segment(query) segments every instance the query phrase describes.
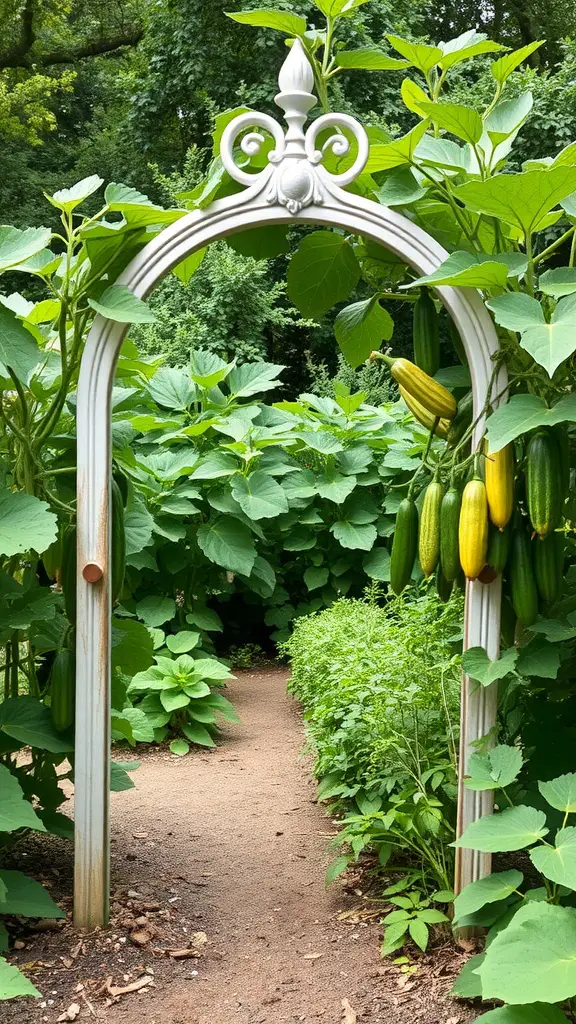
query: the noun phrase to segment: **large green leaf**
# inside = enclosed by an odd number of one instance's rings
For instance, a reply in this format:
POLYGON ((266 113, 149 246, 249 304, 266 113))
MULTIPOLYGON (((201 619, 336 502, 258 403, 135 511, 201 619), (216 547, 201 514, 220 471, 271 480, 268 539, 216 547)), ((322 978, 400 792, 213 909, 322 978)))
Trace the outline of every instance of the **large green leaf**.
POLYGON ((352 69, 381 70, 394 70, 401 69, 411 66, 409 61, 390 57, 377 48, 363 48, 359 49, 346 51, 339 51, 336 56, 337 63, 340 67, 352 69))
POLYGON ((556 679, 560 665, 560 654, 557 644, 549 642, 544 636, 536 636, 525 646, 520 649, 517 665, 518 674, 528 677, 535 676, 542 678, 556 679))
POLYGON ((507 787, 516 779, 522 767, 523 761, 521 751, 516 747, 501 744, 494 747, 486 753, 476 752, 470 756, 467 774, 465 780, 466 787, 473 790, 493 790, 507 787))
POLYGON ((497 323, 506 328, 520 333, 520 344, 552 376, 557 367, 576 350, 576 294, 561 300, 553 311, 550 322, 546 322, 542 306, 533 298, 524 293, 509 293, 487 300, 487 305, 494 313, 497 323))
POLYGON ((288 241, 286 227, 281 225, 272 225, 245 230, 227 238, 228 245, 237 252, 244 256, 259 260, 267 260, 288 252, 290 247, 288 241))
POLYGON ((120 792, 129 790, 135 788, 135 784, 128 773, 137 769, 140 765, 140 761, 124 762, 116 762, 112 761, 110 769, 110 788, 111 792, 120 792))
POLYGON ((463 834, 453 845, 460 848, 479 850, 483 852, 505 852, 523 849, 533 844, 548 833, 545 814, 535 808, 525 805, 520 805, 505 809, 500 813, 485 816, 471 823, 463 834))
POLYGON ((491 73, 497 82, 502 85, 514 70, 536 50, 543 45, 543 41, 535 41, 519 49, 505 55, 491 64, 491 73))
POLYGON ((570 826, 558 831, 555 837, 554 846, 542 845, 530 850, 530 857, 535 867, 548 879, 557 884, 576 890, 576 827, 570 826))
POLYGON ((567 773, 556 778, 548 782, 539 782, 538 785, 541 794, 544 798, 552 807, 564 813, 576 813, 576 773, 567 773))
POLYGON ((37 344, 33 337, 13 311, 0 303, 0 376, 8 377, 8 367, 21 381, 26 382, 40 360, 41 354, 37 344))
POLYGON ((462 666, 465 673, 485 686, 490 685, 497 680, 505 678, 509 673, 513 671, 518 657, 518 652, 514 647, 508 648, 497 660, 491 660, 483 647, 473 647, 464 652, 462 659, 462 666))
POLYGON ((164 408, 177 411, 186 411, 196 395, 196 389, 189 375, 180 369, 172 367, 160 367, 147 384, 151 396, 158 404, 164 408))
POLYGON ((64 918, 65 914, 53 900, 45 888, 38 882, 19 871, 0 869, 0 881, 7 887, 1 905, 2 914, 44 918, 64 918))
POLYGON ((557 298, 576 293, 576 267, 561 267, 548 270, 540 276, 538 283, 540 290, 545 294, 557 298))
POLYGON ((549 168, 543 168, 517 173, 501 173, 485 180, 470 181, 456 188, 453 193, 471 210, 499 218, 517 227, 527 236, 540 229, 547 213, 576 189, 576 167, 562 166, 549 168))
POLYGON ((485 39, 483 35, 469 31, 457 39, 441 45, 444 55, 439 63, 442 69, 446 70, 466 60, 488 53, 500 51, 506 48, 501 44, 485 39))
POLYGON ((94 174, 87 177, 78 182, 70 188, 66 188, 56 191, 51 197, 47 196, 52 205, 67 212, 71 212, 86 199, 99 189, 103 183, 103 179, 94 174))
POLYGON ((198 545, 208 559, 230 571, 239 573, 245 576, 250 576, 256 557, 256 552, 251 533, 248 527, 238 520, 226 515, 221 515, 198 528, 197 537, 198 545))
POLYGON ((67 753, 73 749, 72 741, 54 729, 49 709, 39 700, 32 696, 24 695, 19 697, 9 698, 0 704, 0 749, 2 745, 2 738, 8 737, 21 745, 36 747, 54 753, 67 753))
POLYGON ((263 470, 257 470, 245 476, 239 473, 234 475, 231 480, 231 491, 233 496, 247 516, 253 520, 268 518, 274 518, 280 514, 288 511, 288 502, 285 491, 275 479, 263 470))
POLYGON ((471 253, 463 251, 457 251, 450 254, 437 270, 412 282, 406 287, 411 288, 423 285, 450 285, 479 288, 488 290, 505 287, 507 278, 517 276, 526 269, 527 261, 521 254, 512 253, 491 255, 483 253, 471 253))
POLYGON ((426 188, 418 182, 409 168, 401 167, 392 171, 387 177, 383 185, 375 191, 374 195, 382 205, 394 207, 412 204, 423 197, 426 193, 426 188))
POLYGON ((443 53, 439 47, 410 42, 394 35, 387 35, 386 37, 395 50, 401 54, 410 64, 417 68, 425 74, 441 61, 443 53))
POLYGON ((192 721, 182 726, 182 730, 188 739, 192 742, 200 746, 213 747, 216 745, 212 736, 208 730, 201 723, 192 721))
POLYGON ((422 101, 419 105, 426 116, 430 118, 436 125, 468 143, 474 145, 480 140, 483 132, 483 122, 476 110, 459 104, 449 103, 433 103, 422 101))
POLYGON ((450 994, 459 998, 473 999, 482 995, 481 979, 476 971, 485 958, 485 953, 479 953, 470 958, 464 965, 460 972, 455 979, 450 994))
POLYGON ((112 285, 104 291, 99 300, 88 299, 89 305, 97 312, 111 320, 123 323, 150 324, 156 322, 156 316, 149 306, 135 295, 125 285, 112 285))
POLYGON ((153 662, 153 641, 149 630, 139 622, 129 618, 112 617, 112 646, 111 655, 112 667, 130 676, 140 671, 144 671, 153 662))
POLYGON ((491 452, 496 452, 524 433, 544 425, 550 426, 567 421, 576 422, 576 394, 568 394, 552 407, 548 407, 543 399, 533 394, 513 395, 507 403, 499 407, 487 420, 487 435, 491 452))
POLYGON ((226 16, 239 23, 262 28, 270 28, 284 33, 290 36, 302 36, 306 31, 306 19, 297 15, 274 10, 262 9, 256 9, 251 11, 237 12, 225 12, 226 16))
POLYGON ((342 547, 351 549, 369 551, 372 549, 377 537, 377 532, 375 526, 371 524, 358 524, 348 521, 341 520, 336 522, 330 527, 330 531, 338 541, 342 547))
POLYGON ((388 143, 371 145, 368 159, 365 169, 367 174, 388 170, 408 164, 412 162, 415 152, 426 131, 428 124, 426 120, 419 123, 405 135, 388 143))
POLYGON ((372 350, 380 347, 382 341, 391 339, 394 323, 387 311, 383 309, 376 296, 354 303, 341 310, 334 321, 334 332, 340 348, 348 363, 355 368, 368 359, 372 350))
POLYGON ((576 995, 576 910, 544 903, 529 902, 518 910, 510 923, 494 939, 487 950, 486 959, 479 969, 484 999, 500 999, 508 1003, 561 1002, 576 995))
POLYGON ((20 828, 27 828, 39 831, 45 831, 45 827, 36 814, 30 802, 26 800, 18 781, 4 765, 0 765, 0 832, 12 832, 20 828))
POLYGON ((523 880, 523 874, 514 868, 506 871, 491 874, 467 885, 457 897, 454 902, 454 916, 456 920, 476 912, 487 904, 497 902, 505 899, 518 889, 523 880))
POLYGON ((42 994, 17 967, 9 963, 2 957, 0 957, 0 1001, 29 996, 38 998, 42 998, 42 994))
POLYGON ((0 272, 19 265, 44 250, 49 244, 51 236, 50 228, 27 228, 23 230, 8 226, 0 226, 0 272))
POLYGON ((126 538, 126 554, 129 555, 141 552, 151 542, 154 523, 154 519, 148 511, 144 502, 138 494, 133 494, 129 499, 124 518, 124 526, 126 538))
POLYGON ((263 392, 271 390, 281 386, 282 382, 277 379, 281 372, 286 368, 282 365, 263 362, 245 363, 233 368, 226 380, 227 385, 233 398, 248 397, 263 392))
POLYGON ((360 275, 360 268, 353 249, 344 236, 336 232, 323 230, 314 232, 304 237, 290 262, 287 279, 288 294, 291 300, 305 317, 319 317, 328 311, 334 304, 347 298, 358 282, 360 275))
POLYGON ((365 556, 362 564, 364 571, 370 578, 383 581, 390 581, 390 553, 387 548, 380 546, 374 548, 365 556))
POLYGON ((137 603, 135 611, 138 617, 144 622, 147 627, 157 627, 162 625, 169 620, 175 615, 176 609, 175 601, 171 598, 164 596, 160 596, 149 595, 137 603))
POLYGON ((476 1019, 487 1024, 569 1024, 568 1018, 558 1007, 548 1004, 535 1002, 529 1005, 512 1005, 494 1009, 476 1019))
MULTIPOLYGON (((345 476, 330 467, 317 477, 316 486, 317 493, 323 498, 337 504, 341 504, 348 498, 355 488, 357 481, 355 476, 351 475, 345 476)), ((368 519, 360 520, 361 523, 370 521, 369 517, 368 519)))

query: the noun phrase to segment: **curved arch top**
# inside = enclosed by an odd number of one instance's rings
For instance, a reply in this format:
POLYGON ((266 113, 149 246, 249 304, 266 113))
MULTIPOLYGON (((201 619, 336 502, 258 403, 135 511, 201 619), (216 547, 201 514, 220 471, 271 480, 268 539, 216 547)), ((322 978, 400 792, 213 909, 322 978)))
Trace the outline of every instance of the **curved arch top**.
MULTIPOLYGON (((110 397, 119 350, 128 327, 98 315, 93 322, 82 359, 77 400, 78 459, 78 558, 75 921, 78 927, 94 927, 107 921, 109 877, 109 711, 110 703, 109 482, 111 459, 110 397), (85 582, 81 569, 90 561, 102 567, 104 576, 96 585, 85 582)), ((342 154, 346 148, 342 135, 331 136, 321 151, 317 149, 315 124, 304 136, 303 123, 314 99, 300 44, 294 44, 280 78, 281 91, 276 99, 285 111, 288 130, 282 142, 274 128, 275 148, 266 169, 253 177, 239 171, 243 183, 251 177, 247 190, 186 215, 162 231, 132 261, 117 280, 143 299, 174 266, 207 244, 242 230, 269 225, 304 223, 335 227, 370 239, 398 255, 420 275, 431 274, 449 255, 432 237, 397 212, 340 188, 344 175, 330 175, 320 163, 327 146, 342 154)), ((461 335, 470 365, 476 417, 482 410, 493 370, 493 357, 500 348, 494 326, 478 292, 442 286, 437 291, 461 335)), ((462 783, 472 742, 489 731, 495 720, 495 688, 481 689, 463 680, 459 805, 459 830, 491 808, 489 793, 468 791, 462 783)), ((483 645, 492 659, 498 655, 500 580, 490 585, 468 584, 466 599, 465 647, 483 645)), ((490 856, 459 850, 456 889, 490 871, 490 856)), ((368 155, 364 131, 353 119, 331 114, 324 127, 344 124, 356 136, 359 151, 352 168, 357 175, 368 155)), ((266 128, 266 116, 250 119, 245 114, 240 125, 231 122, 223 138, 226 167, 233 171, 233 144, 237 134, 254 123, 266 128)), ((263 137, 253 132, 243 146, 259 147, 263 137)), ((506 385, 505 369, 501 369, 495 388, 500 395, 506 385)), ((479 419, 475 441, 481 438, 485 426, 479 419)))

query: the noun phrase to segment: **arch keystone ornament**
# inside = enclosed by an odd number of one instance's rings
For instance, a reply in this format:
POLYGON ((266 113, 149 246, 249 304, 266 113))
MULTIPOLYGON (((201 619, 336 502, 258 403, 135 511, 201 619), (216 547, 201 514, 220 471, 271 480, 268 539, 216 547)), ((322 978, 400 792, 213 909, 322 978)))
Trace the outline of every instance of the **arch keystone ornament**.
MULTIPOLYGON (((367 161, 369 146, 365 131, 355 119, 345 114, 323 114, 304 131, 308 115, 315 103, 313 73, 300 40, 295 40, 279 75, 279 91, 274 100, 283 111, 287 129, 267 114, 244 113, 228 124, 221 139, 221 158, 226 171, 246 189, 188 214, 168 226, 140 251, 116 281, 143 300, 173 267, 205 245, 239 231, 276 224, 316 224, 368 238, 395 253, 421 275, 429 275, 449 256, 445 249, 429 235, 397 212, 343 189, 359 176, 367 161), (239 166, 238 160, 261 153, 267 141, 263 131, 273 138, 264 169, 252 173, 239 166), (323 163, 327 155, 346 157, 353 141, 357 152, 349 168, 331 174, 323 163), (321 145, 320 134, 335 129, 321 145)), ((77 672, 76 697, 74 921, 78 928, 93 928, 107 923, 109 895, 109 826, 111 641, 110 552, 111 396, 117 358, 128 326, 98 315, 91 326, 82 358, 77 399, 78 478, 77 522, 79 571, 77 582, 77 672)), ((470 367, 476 419, 481 414, 493 372, 493 358, 499 347, 495 329, 478 291, 440 286, 437 291, 462 337, 470 367)), ((459 835, 473 820, 491 811, 491 792, 469 791, 463 783, 473 742, 490 732, 496 720, 496 684, 484 689, 464 676, 462 684, 458 822, 459 835)), ((482 646, 493 660, 499 653, 501 580, 489 584, 467 583, 464 647, 482 646)), ((455 890, 490 872, 490 855, 458 849, 455 890)), ((503 368, 494 383, 494 393, 503 394, 507 382, 503 368)), ((476 424, 474 444, 482 438, 484 427, 481 417, 476 424)))

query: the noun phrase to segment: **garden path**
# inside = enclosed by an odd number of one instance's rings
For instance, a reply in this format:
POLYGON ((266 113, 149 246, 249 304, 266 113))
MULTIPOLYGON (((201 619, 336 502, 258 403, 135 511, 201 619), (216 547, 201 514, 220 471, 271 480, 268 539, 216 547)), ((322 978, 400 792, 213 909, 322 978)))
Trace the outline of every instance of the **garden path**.
MULTIPOLYGON (((224 743, 213 751, 196 751, 180 760, 161 748, 145 753, 132 790, 112 794, 112 917, 110 930, 89 936, 80 944, 69 920, 58 933, 24 934, 23 950, 13 958, 23 967, 33 966, 34 980, 45 999, 8 1002, 4 1024, 55 1024, 70 1007, 78 1006, 78 1020, 109 1024, 329 1024, 461 1024, 475 1015, 447 998, 450 979, 463 960, 449 944, 426 959, 413 977, 378 956, 379 928, 367 924, 353 912, 364 907, 358 878, 324 889, 324 872, 333 853, 327 849, 334 826, 315 800, 315 785, 301 753, 304 733, 296 705, 286 693, 287 671, 239 672, 228 692, 241 717, 240 725, 226 725, 224 743), (179 960, 162 955, 162 947, 185 948, 196 931, 205 933, 208 941, 200 958, 179 960), (145 911, 154 935, 142 948, 134 947, 134 918, 145 911), (141 980, 145 968, 153 968, 153 985, 109 999, 109 991, 141 980)), ((25 866, 44 880, 63 907, 71 908, 71 848, 64 840, 31 837, 25 866), (61 857, 53 848, 61 842, 61 857)))

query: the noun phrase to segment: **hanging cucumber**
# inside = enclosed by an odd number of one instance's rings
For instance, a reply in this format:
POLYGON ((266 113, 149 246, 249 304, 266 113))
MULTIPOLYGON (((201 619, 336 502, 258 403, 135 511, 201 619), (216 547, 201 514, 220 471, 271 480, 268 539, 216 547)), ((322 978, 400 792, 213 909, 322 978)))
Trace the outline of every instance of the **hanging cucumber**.
POLYGON ((440 566, 439 566, 436 573, 436 587, 438 596, 443 603, 447 603, 450 599, 454 585, 452 581, 448 581, 444 575, 440 566))
POLYGON ((434 480, 428 486, 425 491, 420 520, 419 543, 419 557, 422 570, 427 578, 433 574, 438 564, 440 553, 440 513, 444 491, 444 487, 440 481, 434 480))
POLYGON ((487 558, 487 565, 498 575, 502 573, 508 561, 510 551, 511 537, 511 529, 509 525, 503 530, 498 529, 492 524, 490 524, 487 558))
POLYGON ((513 533, 511 547, 510 566, 508 575, 510 587, 512 603, 517 618, 522 626, 527 627, 533 624, 538 614, 538 594, 533 569, 531 544, 527 531, 520 525, 513 533))
POLYGON ((403 387, 399 385, 399 390, 402 398, 415 419, 423 425, 428 431, 434 429, 435 435, 443 439, 447 438, 450 424, 448 420, 444 419, 438 419, 423 406, 403 387))
POLYGON ((400 504, 397 515, 391 555, 390 576, 391 587, 394 593, 398 595, 403 591, 410 581, 416 558, 418 543, 418 511, 413 498, 405 498, 400 504))
POLYGON ((438 372, 440 365, 440 352, 438 316, 434 302, 427 288, 423 287, 414 307, 413 320, 413 333, 414 361, 417 366, 432 377, 438 372))
POLYGON ((126 547, 124 520, 124 507, 122 494, 119 486, 113 478, 111 485, 111 509, 112 513, 111 522, 111 599, 113 604, 118 600, 123 586, 125 571, 126 547))
POLYGON ((451 317, 448 315, 449 330, 452 343, 458 357, 463 366, 468 367, 468 360, 464 346, 459 332, 451 317))
POLYGON ((488 452, 485 461, 485 480, 490 520, 499 530, 503 530, 511 519, 514 507, 514 448, 512 444, 507 445, 495 453, 488 452))
POLYGON ((552 605, 560 599, 562 593, 564 546, 564 535, 554 532, 542 540, 536 538, 532 543, 534 575, 539 596, 546 605, 552 605))
POLYGON ((454 582, 461 570, 459 554, 459 524, 461 504, 461 495, 457 487, 450 487, 443 497, 440 514, 440 562, 443 574, 447 581, 454 582))
POLYGON ((403 387, 423 406, 434 416, 451 420, 455 415, 457 406, 456 401, 449 391, 412 362, 404 358, 393 358, 378 352, 372 352, 370 358, 384 362, 390 367, 391 373, 397 383, 403 387))
POLYGON ((527 505, 531 523, 535 532, 543 539, 558 525, 565 497, 562 491, 562 472, 558 444, 555 436, 551 431, 543 429, 537 431, 529 440, 526 457, 526 493, 527 505))
POLYGON ((462 439, 472 422, 473 410, 473 395, 471 390, 459 401, 456 413, 450 424, 448 432, 447 440, 449 447, 455 447, 462 439))
POLYGON ((75 657, 72 651, 64 649, 57 654, 52 667, 49 684, 51 699, 51 717, 55 728, 59 731, 65 731, 71 727, 74 722, 75 712, 75 657))
POLYGON ((463 493, 459 525, 459 547, 460 561, 465 574, 468 579, 474 580, 478 578, 486 563, 488 540, 488 510, 485 483, 479 478, 475 477, 467 483, 463 493))

